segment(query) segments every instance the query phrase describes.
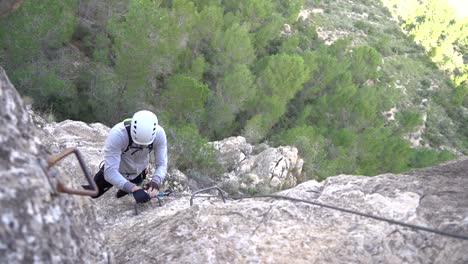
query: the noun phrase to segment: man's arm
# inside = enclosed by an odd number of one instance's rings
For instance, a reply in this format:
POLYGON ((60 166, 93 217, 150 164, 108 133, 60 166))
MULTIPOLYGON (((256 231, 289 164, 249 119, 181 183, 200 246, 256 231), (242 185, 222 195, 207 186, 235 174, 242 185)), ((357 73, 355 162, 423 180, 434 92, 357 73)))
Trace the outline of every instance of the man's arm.
POLYGON ((128 140, 126 136, 123 136, 121 132, 118 128, 114 127, 109 133, 105 142, 104 155, 105 167, 104 176, 105 180, 115 186, 124 191, 128 192, 132 192, 140 188, 126 179, 120 174, 119 169, 121 158, 121 154, 123 150, 128 144, 128 140))
POLYGON ((164 179, 167 172, 167 142, 166 135, 164 130, 161 126, 160 128, 153 143, 154 154, 155 160, 155 170, 153 174, 152 180, 156 181, 159 185, 161 184, 164 179))

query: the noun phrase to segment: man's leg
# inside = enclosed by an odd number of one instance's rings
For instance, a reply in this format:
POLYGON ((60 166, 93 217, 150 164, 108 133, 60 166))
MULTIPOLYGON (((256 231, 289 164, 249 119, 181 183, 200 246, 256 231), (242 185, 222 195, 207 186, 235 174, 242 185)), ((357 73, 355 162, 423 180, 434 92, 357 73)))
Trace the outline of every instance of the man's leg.
MULTIPOLYGON (((101 196, 108 190, 112 187, 113 187, 113 185, 106 181, 104 177, 104 166, 102 166, 98 172, 94 177, 94 181, 95 181, 98 188, 98 193, 96 196, 92 196, 93 199, 97 198, 101 196)), ((90 185, 82 185, 83 188, 88 190, 92 189, 90 185)))

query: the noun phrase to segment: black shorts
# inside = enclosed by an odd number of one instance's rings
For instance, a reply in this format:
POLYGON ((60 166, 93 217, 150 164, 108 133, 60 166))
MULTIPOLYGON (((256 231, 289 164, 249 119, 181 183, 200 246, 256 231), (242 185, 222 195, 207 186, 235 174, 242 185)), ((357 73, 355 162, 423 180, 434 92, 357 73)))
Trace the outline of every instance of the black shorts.
MULTIPOLYGON (((97 198, 101 196, 107 191, 111 188, 113 187, 113 185, 105 180, 104 175, 104 166, 102 166, 99 171, 98 171, 94 177, 94 181, 95 181, 98 188, 98 193, 96 196, 92 196, 92 198, 97 198)), ((146 177, 146 170, 143 170, 135 179, 129 181, 133 183, 134 183, 138 185, 141 184, 146 177)), ((85 189, 91 189, 91 185, 83 185, 82 187, 85 189)))

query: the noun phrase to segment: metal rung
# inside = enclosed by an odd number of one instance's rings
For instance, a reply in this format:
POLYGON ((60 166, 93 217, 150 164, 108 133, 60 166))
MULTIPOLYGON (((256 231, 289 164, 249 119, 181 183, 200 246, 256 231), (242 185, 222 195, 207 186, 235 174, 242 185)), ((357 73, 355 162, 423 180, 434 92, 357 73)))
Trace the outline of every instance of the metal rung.
POLYGON ((58 192, 86 196, 96 196, 98 193, 98 189, 96 184, 93 178, 89 172, 82 157, 80 152, 75 148, 69 148, 56 155, 50 157, 47 161, 47 165, 42 167, 50 182, 50 178, 56 178, 56 184, 54 189, 58 192), (74 189, 70 187, 65 185, 63 181, 55 177, 59 174, 54 170, 52 168, 57 162, 63 159, 73 153, 74 153, 78 160, 81 168, 86 178, 92 189, 90 190, 78 189, 74 189))

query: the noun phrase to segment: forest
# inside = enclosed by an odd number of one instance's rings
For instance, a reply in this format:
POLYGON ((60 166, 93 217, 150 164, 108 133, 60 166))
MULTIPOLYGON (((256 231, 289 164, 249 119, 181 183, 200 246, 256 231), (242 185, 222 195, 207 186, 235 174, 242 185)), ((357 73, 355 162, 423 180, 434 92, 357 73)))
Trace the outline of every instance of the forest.
MULTIPOLYGON (((429 140, 426 147, 413 148, 404 136, 423 123, 423 114, 415 107, 404 108, 395 114, 395 120, 390 121, 382 114, 403 101, 406 95, 395 87, 395 80, 385 69, 382 58, 389 51, 382 45, 354 45, 350 38, 339 39, 329 46, 319 38, 313 23, 306 19, 298 19, 298 13, 307 3, 299 0, 64 0, 25 1, 16 11, 0 19, 0 61, 23 98, 38 112, 56 121, 68 119, 102 123, 111 126, 130 116, 139 109, 149 109, 156 113, 168 136, 170 151, 170 165, 187 172, 193 171, 217 178, 222 172, 207 142, 238 135, 245 136, 250 143, 267 143, 272 146, 287 145, 296 146, 304 160, 304 179, 321 179, 341 173, 371 175, 390 172, 397 173, 413 168, 429 166, 455 158, 456 153, 439 148, 438 142, 429 140)), ((458 128, 456 146, 463 154, 467 146, 466 117, 459 113, 467 107, 467 63, 452 67, 441 49, 449 46, 438 45, 429 49, 428 56, 444 60, 448 72, 445 81, 453 89, 435 96, 465 125, 458 128)), ((468 48, 466 23, 451 19, 448 23, 459 35, 436 32, 439 41, 450 40, 451 46, 466 56, 468 48)), ((420 16, 406 19, 405 28, 423 44, 431 39, 423 30, 431 20, 420 16)))

